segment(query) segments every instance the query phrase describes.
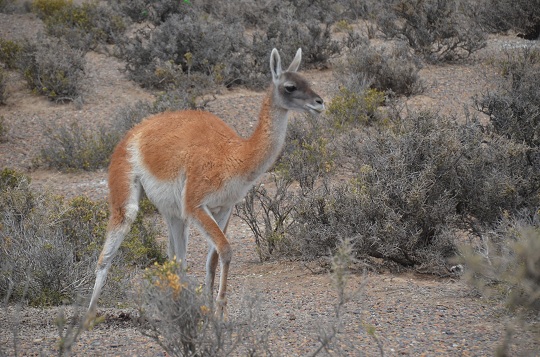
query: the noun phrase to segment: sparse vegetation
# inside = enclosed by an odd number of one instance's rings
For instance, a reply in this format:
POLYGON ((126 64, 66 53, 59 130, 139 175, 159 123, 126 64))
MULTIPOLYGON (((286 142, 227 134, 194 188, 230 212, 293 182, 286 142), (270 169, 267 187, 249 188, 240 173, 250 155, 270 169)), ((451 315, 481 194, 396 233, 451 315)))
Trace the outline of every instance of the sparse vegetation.
POLYGON ((189 77, 192 73, 199 72, 219 84, 229 85, 242 78, 241 71, 245 68, 241 56, 243 52, 243 27, 237 24, 227 26, 227 31, 223 31, 223 25, 210 19, 199 18, 194 13, 183 17, 177 14, 172 14, 162 23, 152 31, 139 31, 135 38, 122 43, 120 47, 122 56, 127 62, 127 69, 132 79, 146 87, 155 88, 165 88, 176 85, 179 80, 184 80, 183 73, 189 77))
POLYGON ((97 2, 84 2, 80 5, 74 4, 72 0, 34 0, 32 4, 32 10, 44 21, 48 35, 56 37, 64 38, 69 45, 75 48, 86 50, 91 48, 95 48, 98 43, 111 43, 125 30, 126 25, 120 14, 114 13, 111 7, 100 4, 97 2))
POLYGON ((93 128, 85 128, 75 121, 65 124, 50 126, 45 126, 43 131, 46 141, 35 164, 54 168, 65 171, 74 171, 83 170, 90 171, 107 167, 112 153, 117 144, 126 132, 146 117, 167 110, 176 110, 202 108, 206 105, 206 101, 202 100, 195 96, 196 89, 189 88, 189 82, 174 90, 172 90, 160 96, 152 103, 140 102, 119 109, 111 126, 97 123, 93 128))
POLYGON ((338 93, 332 100, 328 107, 328 114, 333 124, 334 128, 344 130, 351 126, 361 126, 370 125, 378 122, 382 122, 384 116, 379 108, 385 103, 385 97, 384 93, 375 89, 369 89, 366 85, 364 88, 354 92, 346 87, 341 87, 338 93))
POLYGON ((540 98, 540 89, 537 84, 540 79, 540 50, 528 47, 521 50, 507 51, 505 57, 499 61, 498 65, 501 77, 496 91, 487 92, 482 96, 477 97, 475 101, 478 110, 488 115, 494 131, 498 134, 508 137, 518 143, 524 143, 531 147, 531 162, 538 166, 537 152, 540 147, 540 109, 538 105, 540 98))
POLYGON ((270 192, 263 184, 259 184, 250 189, 243 201, 239 204, 237 204, 235 214, 247 224, 253 233, 255 241, 257 253, 261 262, 272 258, 272 256, 283 254, 287 247, 285 243, 285 234, 293 223, 292 220, 292 213, 295 207, 295 195, 289 190, 293 180, 284 178, 279 175, 272 175, 273 182, 276 187, 274 192, 270 192))
MULTIPOLYGON (((24 300, 34 306, 48 306, 73 302, 76 297, 86 292, 93 282, 95 263, 103 242, 108 215, 105 202, 94 202, 84 197, 77 197, 71 200, 41 192, 34 193, 29 186, 29 179, 15 170, 3 169, 0 178, 0 210, 2 219, 0 223, 0 241, 3 248, 0 252, 0 296, 9 295, 12 301, 24 300)), ((164 262, 162 248, 156 243, 155 238, 158 232, 148 220, 143 217, 145 212, 141 211, 119 255, 126 265, 131 264, 140 267, 144 267, 154 262, 164 262)), ((124 272, 115 271, 110 279, 112 285, 123 284, 124 272)))
POLYGON ((540 35, 540 2, 537 0, 519 0, 511 2, 500 0, 483 0, 476 3, 478 20, 486 30, 497 32, 504 32, 511 29, 517 32, 519 36, 530 40, 538 39, 540 35))
POLYGON ((26 80, 30 86, 36 93, 43 94, 51 100, 59 102, 67 101, 71 101, 77 98, 81 95, 80 80, 83 73, 85 64, 84 55, 81 51, 73 49, 64 41, 59 39, 43 37, 34 42, 27 41, 22 46, 19 58, 19 69, 23 74, 26 80))
MULTIPOLYGON (((487 32, 505 32, 532 40, 540 35, 539 1, 464 0, 306 1, 302 0, 234 1, 121 0, 75 3, 71 0, 35 0, 26 4, 43 21, 48 37, 19 41, 0 39, 0 104, 12 104, 10 80, 20 71, 33 91, 56 102, 81 100, 86 51, 91 49, 116 54, 126 63, 127 76, 157 96, 155 103, 141 102, 121 108, 106 125, 99 119, 90 127, 76 121, 43 128, 45 143, 36 164, 63 171, 104 169, 117 142, 128 130, 149 115, 166 110, 204 107, 219 88, 238 86, 260 88, 268 83, 268 53, 274 46, 282 52, 286 64, 299 46, 303 49, 304 68, 333 68, 339 87, 333 98, 326 98, 327 112, 320 117, 296 118, 290 121, 286 147, 264 184, 256 184, 234 212, 251 228, 259 260, 286 259, 327 262, 338 294, 335 312, 319 331, 311 355, 361 353, 353 342, 339 337, 345 329, 343 309, 351 297, 347 291, 347 267, 358 262, 395 271, 410 270, 442 276, 456 275, 448 269, 457 256, 465 275, 477 293, 503 304, 526 326, 534 328, 529 316, 539 311, 540 241, 538 210, 540 206, 540 53, 535 47, 509 48, 492 63, 501 74, 500 81, 473 101, 483 120, 468 115, 461 122, 440 112, 401 113, 392 105, 424 91, 419 72, 425 62, 433 65, 472 58, 485 44, 487 32)), ((0 300, 43 307, 74 302, 80 294, 85 296, 93 282, 95 263, 104 240, 108 214, 105 202, 95 202, 83 196, 68 199, 31 188, 28 176, 6 168, 0 172, 0 300)), ((159 343, 170 355, 219 355, 234 352, 243 355, 273 355, 268 328, 251 301, 227 323, 216 319, 200 285, 175 263, 165 261, 154 218, 155 208, 144 198, 139 213, 111 271, 104 298, 108 302, 123 294, 133 273, 149 266, 133 293, 143 322, 139 330, 159 343)), ((0 143, 11 145, 14 122, 6 109, 0 116, 0 143)), ((363 331, 373 337, 383 356, 381 332, 367 322, 363 331)), ((512 329, 508 330, 498 354, 511 356, 512 329)), ((62 343, 71 339, 67 319, 57 319, 62 343)), ((0 0, 0 12, 12 11, 16 2, 0 0)))
POLYGON ((497 345, 496 356, 507 356, 515 336, 516 324, 520 324, 532 332, 536 342, 540 342, 540 334, 529 316, 537 315, 540 308, 540 286, 538 277, 540 276, 540 257, 539 253, 540 239, 538 212, 533 210, 523 210, 512 215, 505 213, 494 229, 482 235, 473 247, 469 245, 461 247, 461 256, 458 261, 467 267, 465 278, 483 297, 496 301, 504 301, 505 306, 509 311, 518 316, 517 322, 506 325, 505 338, 497 345))
POLYGON ((421 93, 424 88, 418 74, 421 67, 420 61, 410 54, 408 46, 403 43, 399 43, 390 47, 376 47, 370 44, 369 40, 359 40, 345 57, 342 61, 338 62, 335 69, 335 75, 341 84, 350 90, 356 91, 363 86, 367 86, 378 91, 390 93, 394 95, 403 95, 408 96, 421 93))
POLYGON ((138 302, 139 312, 146 322, 141 327, 142 332, 156 341, 172 356, 186 356, 190 355, 205 356, 227 355, 233 352, 258 356, 271 355, 270 347, 267 342, 268 335, 262 324, 263 320, 252 311, 253 307, 247 304, 245 314, 237 320, 229 321, 223 321, 214 314, 211 303, 205 293, 203 287, 199 285, 183 271, 178 263, 170 261, 160 265, 156 265, 146 270, 144 279, 135 298, 138 302))
POLYGON ((4 63, 5 67, 8 69, 17 69, 17 62, 19 55, 21 51, 21 46, 19 42, 4 39, 0 39, 0 62, 4 63))
POLYGON ((74 170, 94 170, 100 168, 107 167, 110 157, 122 134, 104 126, 101 126, 96 129, 84 128, 77 122, 73 122, 55 127, 51 127, 45 128, 44 133, 47 141, 41 151, 39 161, 47 166, 65 171, 74 170))
POLYGON ((384 34, 387 39, 405 39, 410 47, 427 61, 432 62, 453 61, 467 58, 472 54, 485 46, 485 34, 473 16, 474 12, 469 2, 458 0, 447 1, 431 0, 426 1, 420 0, 388 0, 380 2, 370 2, 370 14, 376 22, 378 30, 384 34))

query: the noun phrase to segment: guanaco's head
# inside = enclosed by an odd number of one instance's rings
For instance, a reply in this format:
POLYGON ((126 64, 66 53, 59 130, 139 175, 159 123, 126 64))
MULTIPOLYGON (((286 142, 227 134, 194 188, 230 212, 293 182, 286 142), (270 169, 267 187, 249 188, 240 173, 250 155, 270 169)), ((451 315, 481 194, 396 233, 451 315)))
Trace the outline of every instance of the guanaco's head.
POLYGON ((312 90, 309 84, 303 77, 296 73, 300 65, 301 61, 302 52, 300 48, 298 49, 294 59, 286 71, 282 71, 280 55, 275 47, 272 51, 270 59, 270 67, 272 76, 275 104, 286 110, 291 110, 303 112, 310 112, 314 114, 320 114, 325 108, 324 103, 321 97, 312 90))

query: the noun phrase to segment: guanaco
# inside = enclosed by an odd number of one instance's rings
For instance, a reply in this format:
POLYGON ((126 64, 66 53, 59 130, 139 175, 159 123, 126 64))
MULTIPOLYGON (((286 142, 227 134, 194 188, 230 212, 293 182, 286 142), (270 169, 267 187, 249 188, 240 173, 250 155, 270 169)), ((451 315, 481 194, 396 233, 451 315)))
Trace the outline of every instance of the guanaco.
POLYGON ((206 266, 205 289, 212 294, 217 264, 221 264, 221 272, 216 303, 216 314, 226 318, 226 304, 227 278, 232 255, 232 248, 225 234, 234 205, 242 199, 260 176, 266 172, 275 161, 285 142, 289 111, 297 111, 318 114, 324 110, 324 102, 311 88, 307 81, 297 73, 301 60, 302 52, 300 48, 287 70, 283 72, 278 51, 274 48, 271 53, 270 64, 272 83, 263 100, 257 125, 252 135, 248 138, 241 137, 222 120, 209 112, 197 110, 168 111, 149 117, 131 129, 120 142, 112 154, 108 175, 110 217, 105 242, 97 263, 95 284, 87 315, 87 321, 95 315, 97 302, 113 258, 135 219, 142 190, 163 216, 168 226, 168 258, 177 259, 182 268, 186 269, 186 254, 190 224, 194 224, 207 239, 209 244, 206 266))

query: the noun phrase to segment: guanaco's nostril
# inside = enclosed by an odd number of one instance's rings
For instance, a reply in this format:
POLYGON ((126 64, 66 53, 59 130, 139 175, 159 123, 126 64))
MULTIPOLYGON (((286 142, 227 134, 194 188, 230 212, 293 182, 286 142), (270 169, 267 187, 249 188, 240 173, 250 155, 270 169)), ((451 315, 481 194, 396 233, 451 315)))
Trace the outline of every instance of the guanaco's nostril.
POLYGON ((323 104, 323 100, 321 98, 317 98, 315 101, 316 103, 322 105, 323 104))

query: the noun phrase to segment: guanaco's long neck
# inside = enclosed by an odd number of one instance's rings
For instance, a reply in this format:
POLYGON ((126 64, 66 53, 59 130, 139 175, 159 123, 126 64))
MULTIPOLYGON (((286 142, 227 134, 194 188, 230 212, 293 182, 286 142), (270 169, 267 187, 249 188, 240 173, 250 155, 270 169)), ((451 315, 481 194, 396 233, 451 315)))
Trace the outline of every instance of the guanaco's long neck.
POLYGON ((248 177, 254 180, 268 170, 275 161, 280 153, 285 141, 288 121, 288 111, 275 105, 273 85, 264 97, 259 116, 259 120, 256 128, 252 135, 246 142, 246 146, 248 155, 247 160, 248 165, 247 169, 248 177))

